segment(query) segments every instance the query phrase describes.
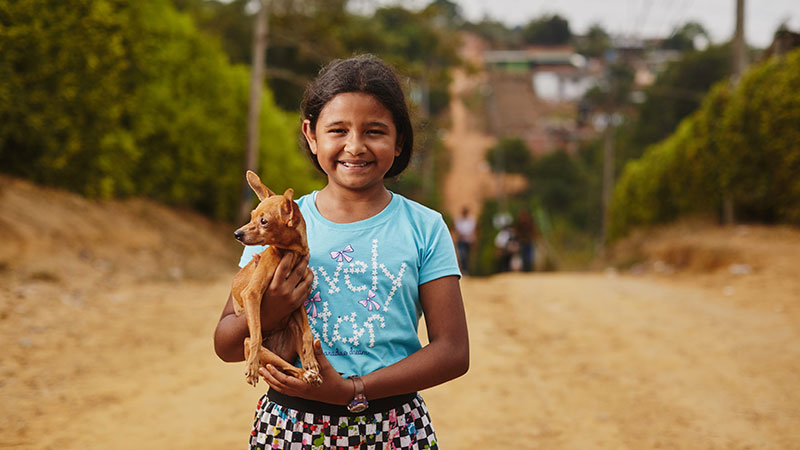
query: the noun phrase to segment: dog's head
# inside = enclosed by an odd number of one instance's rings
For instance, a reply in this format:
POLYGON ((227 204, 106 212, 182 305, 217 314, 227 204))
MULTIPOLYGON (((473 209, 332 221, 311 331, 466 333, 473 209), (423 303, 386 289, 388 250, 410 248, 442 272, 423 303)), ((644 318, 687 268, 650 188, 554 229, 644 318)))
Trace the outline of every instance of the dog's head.
POLYGON ((256 174, 248 170, 246 177, 249 184, 260 200, 259 204, 251 213, 251 220, 246 224, 234 232, 234 236, 245 245, 274 245, 280 247, 294 247, 304 242, 304 230, 298 229, 303 220, 297 205, 293 200, 293 192, 291 188, 286 190, 283 195, 277 195, 264 185, 256 174))

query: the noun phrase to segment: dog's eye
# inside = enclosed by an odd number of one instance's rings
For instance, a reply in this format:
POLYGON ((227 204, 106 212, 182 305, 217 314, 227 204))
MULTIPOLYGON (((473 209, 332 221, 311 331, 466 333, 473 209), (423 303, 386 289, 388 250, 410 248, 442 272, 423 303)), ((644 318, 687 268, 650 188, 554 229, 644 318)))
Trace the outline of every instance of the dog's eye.
POLYGON ((260 222, 262 226, 266 226, 268 222, 267 221, 265 218, 261 218, 260 222))

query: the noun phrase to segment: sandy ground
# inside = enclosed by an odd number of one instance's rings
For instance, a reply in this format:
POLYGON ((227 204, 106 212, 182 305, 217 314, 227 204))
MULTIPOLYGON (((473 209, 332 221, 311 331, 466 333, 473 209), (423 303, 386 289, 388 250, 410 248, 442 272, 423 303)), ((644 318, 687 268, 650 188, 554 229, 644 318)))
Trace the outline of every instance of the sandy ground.
MULTIPOLYGON (((729 229, 689 226, 644 234, 621 246, 617 258, 632 257, 637 263, 618 273, 509 274, 485 279, 469 278, 461 282, 470 326, 472 365, 467 376, 424 392, 444 449, 800 449, 800 256, 800 233, 797 229, 748 227, 729 229)), ((255 389, 244 383, 242 364, 224 364, 213 354, 211 336, 228 291, 238 249, 229 237, 231 227, 212 224, 197 216, 141 201, 99 203, 0 177, 0 399, 0 449, 244 449, 254 406, 265 385, 255 389)))

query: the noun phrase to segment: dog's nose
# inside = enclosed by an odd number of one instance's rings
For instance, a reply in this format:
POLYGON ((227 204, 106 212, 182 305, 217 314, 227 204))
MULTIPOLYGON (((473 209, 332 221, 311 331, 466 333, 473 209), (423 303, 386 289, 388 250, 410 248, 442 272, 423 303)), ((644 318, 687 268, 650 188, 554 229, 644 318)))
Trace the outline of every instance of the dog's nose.
POLYGON ((241 230, 236 230, 234 233, 234 235, 236 239, 241 241, 244 235, 244 232, 241 230))

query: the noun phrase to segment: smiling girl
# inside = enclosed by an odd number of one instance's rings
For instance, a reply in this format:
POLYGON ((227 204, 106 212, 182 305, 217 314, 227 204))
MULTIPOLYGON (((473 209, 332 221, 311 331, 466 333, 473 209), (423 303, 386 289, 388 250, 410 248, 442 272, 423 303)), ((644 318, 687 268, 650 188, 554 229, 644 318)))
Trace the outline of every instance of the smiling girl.
MULTIPOLYGON (((302 106, 302 130, 312 162, 327 176, 327 186, 297 200, 306 223, 311 259, 292 268, 283 260, 276 273, 274 282, 265 295, 262 310, 274 313, 302 306, 306 307, 324 382, 315 388, 268 365, 260 373, 271 388, 258 404, 250 441, 251 449, 373 448, 432 449, 439 448, 427 408, 418 392, 465 374, 470 364, 467 327, 460 289, 458 267, 452 240, 440 214, 387 189, 383 180, 400 174, 408 165, 413 147, 413 133, 402 89, 395 72, 375 56, 365 55, 331 62, 307 89, 302 106), (422 347, 417 334, 419 319, 424 314, 429 343, 422 347), (304 278, 306 263, 314 276, 304 278)), ((215 334, 215 346, 221 359, 241 362, 246 325, 235 316, 229 299, 215 334)), ((264 247, 247 247, 239 264, 243 266, 264 247)))

